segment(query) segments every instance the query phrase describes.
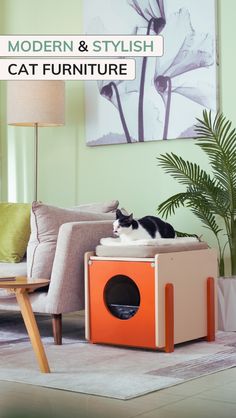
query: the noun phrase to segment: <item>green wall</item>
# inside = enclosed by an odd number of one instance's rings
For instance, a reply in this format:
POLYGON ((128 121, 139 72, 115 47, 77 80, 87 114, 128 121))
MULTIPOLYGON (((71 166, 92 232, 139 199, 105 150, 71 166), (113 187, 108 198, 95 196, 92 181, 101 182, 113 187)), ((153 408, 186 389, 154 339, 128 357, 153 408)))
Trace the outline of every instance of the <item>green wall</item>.
MULTIPOLYGON (((101 201, 116 198, 120 200, 122 206, 133 212, 137 216, 155 213, 158 203, 171 194, 180 189, 173 180, 163 173, 157 166, 156 157, 165 152, 176 152, 207 167, 207 163, 193 140, 163 141, 89 148, 85 146, 83 96, 83 83, 71 81, 66 83, 67 110, 65 128, 40 128, 39 197, 42 201, 61 206, 71 206, 81 202, 101 201)), ((0 0, 1 10, 0 16, 4 16, 4 25, 1 33, 12 34, 81 34, 81 19, 82 13, 81 0, 0 0)), ((33 198, 33 132, 31 128, 7 128, 5 123, 1 130, 2 162, 7 158, 5 146, 6 140, 8 144, 9 175, 14 177, 12 181, 18 201, 24 200, 29 201, 33 198)), ((236 37, 236 0, 220 0, 218 5, 219 13, 220 79, 219 79, 222 108, 225 114, 236 124, 236 115, 234 101, 236 90, 234 79, 235 70, 234 41, 236 37)), ((203 232, 197 220, 186 210, 180 210, 172 221, 177 229, 191 231, 199 233, 203 232)), ((5 169, 3 169, 3 178, 2 199, 9 199, 6 193, 7 178, 5 169)), ((1 82, 3 89, 1 97, 1 119, 4 119, 4 86, 1 82)))
MULTIPOLYGON (((40 128, 39 133, 39 185, 38 196, 40 200, 54 204, 69 206, 74 205, 78 200, 78 180, 79 172, 77 155, 80 140, 84 138, 83 115, 83 97, 82 82, 66 82, 66 126, 59 128, 40 128)), ((81 30, 81 6, 79 0, 68 0, 62 3, 55 0, 0 0, 0 11, 4 10, 4 27, 1 33, 10 34, 78 34, 81 30)), ((8 188, 6 169, 4 175, 1 196, 3 200, 31 201, 33 197, 34 171, 34 163, 33 159, 34 153, 33 128, 7 127, 5 118, 5 127, 7 133, 1 132, 1 144, 7 143, 8 150, 3 157, 8 163, 8 188)), ((5 90, 1 95, 1 114, 4 113, 5 103, 5 90)), ((1 81, 4 91, 6 86, 1 81)))
MULTIPOLYGON (((6 187, 5 189, 6 181, 6 166, 5 164, 6 156, 5 141, 6 143, 5 124, 5 111, 4 113, 5 105, 5 100, 4 87, 3 82, 0 81, 0 200, 2 197, 2 195, 6 195, 6 187)), ((0 1, 0 33, 4 33, 4 26, 5 6, 5 2, 1 2, 1 0, 0 1)))

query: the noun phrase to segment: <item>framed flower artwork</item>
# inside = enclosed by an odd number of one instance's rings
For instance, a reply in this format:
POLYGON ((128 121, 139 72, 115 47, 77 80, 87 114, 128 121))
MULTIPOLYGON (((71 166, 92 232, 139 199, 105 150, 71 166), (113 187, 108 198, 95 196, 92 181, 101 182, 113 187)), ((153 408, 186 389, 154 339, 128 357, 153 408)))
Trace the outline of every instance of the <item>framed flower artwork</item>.
POLYGON ((125 143, 131 143, 182 138, 191 138, 195 136, 194 129, 196 118, 201 117, 203 109, 210 109, 217 112, 217 62, 216 39, 216 5, 214 0, 85 0, 84 5, 84 33, 102 35, 162 35, 164 40, 164 53, 162 57, 136 57, 136 78, 131 81, 89 81, 85 83, 86 129, 86 142, 88 146, 125 143))

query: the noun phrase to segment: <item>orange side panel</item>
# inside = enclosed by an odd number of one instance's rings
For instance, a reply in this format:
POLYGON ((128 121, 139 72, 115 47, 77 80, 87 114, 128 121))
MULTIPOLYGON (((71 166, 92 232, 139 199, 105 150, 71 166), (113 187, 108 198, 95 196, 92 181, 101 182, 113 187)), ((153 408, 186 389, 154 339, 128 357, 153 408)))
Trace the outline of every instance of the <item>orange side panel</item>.
POLYGON ((117 345, 122 345, 140 347, 156 348, 155 341, 155 280, 154 269, 150 262, 100 261, 93 261, 89 267, 89 296, 90 338, 92 343, 107 343, 117 345), (140 306, 137 312, 132 318, 123 320, 116 317, 109 311, 104 300, 104 289, 107 283, 112 277, 117 275, 123 275, 127 276, 134 281, 138 288, 140 293, 140 306))

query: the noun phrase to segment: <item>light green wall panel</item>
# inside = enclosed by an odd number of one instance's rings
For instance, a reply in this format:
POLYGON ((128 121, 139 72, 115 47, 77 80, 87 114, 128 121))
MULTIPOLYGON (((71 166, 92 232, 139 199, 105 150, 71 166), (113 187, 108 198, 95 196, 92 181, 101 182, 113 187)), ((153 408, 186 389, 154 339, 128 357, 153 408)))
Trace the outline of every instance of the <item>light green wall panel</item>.
MULTIPOLYGON (((207 168, 207 162, 193 140, 182 140, 162 141, 133 144, 105 146, 89 148, 85 144, 85 137, 83 97, 83 83, 71 81, 66 83, 66 96, 67 100, 66 123, 65 127, 40 129, 39 134, 40 155, 39 166, 40 177, 39 186, 39 198, 45 202, 63 206, 69 206, 82 202, 98 201, 118 198, 121 204, 137 216, 148 214, 155 214, 158 203, 170 195, 178 191, 180 187, 157 167, 157 156, 166 152, 174 152, 199 163, 207 168)), ((0 0, 1 5, 5 4, 4 17, 5 26, 1 31, 10 34, 81 34, 82 9, 80 0, 4 0, 0 0)), ((236 15, 236 0, 219 0, 219 40, 220 52, 219 56, 220 68, 219 84, 222 108, 226 115, 236 124, 236 116, 234 102, 236 87, 234 82, 235 64, 234 48, 236 35, 235 19, 236 15)), ((33 132, 31 128, 22 128, 4 127, 2 136, 7 128, 7 140, 12 153, 14 148, 16 164, 16 177, 17 200, 32 200, 33 170, 33 150, 32 146, 33 132)), ((180 210, 172 220, 176 229, 200 233, 205 232, 196 219, 186 210, 180 210)), ((3 98, 1 104, 1 119, 4 119, 3 98)), ((12 154, 9 159, 14 162, 12 154)))
MULTIPOLYGON (((7 200, 7 161, 6 140, 6 136, 5 113, 5 83, 0 81, 0 200, 7 200)), ((0 33, 4 33, 5 27, 5 0, 0 0, 0 33)))
POLYGON ((220 79, 219 79, 222 108, 226 116, 231 119, 234 125, 236 125, 235 96, 236 98, 236 85, 234 81, 235 75, 235 69, 236 59, 235 50, 236 28, 235 22, 236 16, 236 2, 233 0, 220 0, 219 5, 219 45, 220 79))
MULTIPOLYGON (((66 126, 61 128, 39 128, 39 173, 38 196, 40 200, 54 204, 68 206, 74 205, 78 200, 78 175, 79 171, 77 158, 79 138, 85 136, 80 133, 83 128, 83 121, 82 82, 66 82, 66 126)), ((79 34, 81 30, 81 2, 77 0, 58 1, 54 0, 5 0, 4 19, 5 25, 1 32, 7 34, 79 34)), ((32 128, 12 127, 7 128, 5 115, 3 111, 3 124, 6 131, 2 142, 6 141, 9 154, 4 156, 8 161, 8 200, 31 201, 34 195, 34 133, 32 128)), ((6 94, 2 93, 2 107, 5 107, 6 94)))

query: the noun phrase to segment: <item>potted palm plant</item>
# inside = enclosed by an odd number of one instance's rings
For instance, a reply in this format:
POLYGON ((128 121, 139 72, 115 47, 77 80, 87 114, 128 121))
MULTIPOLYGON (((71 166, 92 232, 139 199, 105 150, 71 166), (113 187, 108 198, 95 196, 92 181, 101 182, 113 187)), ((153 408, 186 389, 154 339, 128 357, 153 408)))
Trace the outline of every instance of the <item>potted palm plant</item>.
POLYGON ((157 158, 160 166, 180 183, 185 186, 185 190, 170 197, 159 205, 158 212, 164 217, 174 214, 177 208, 182 206, 187 207, 200 219, 204 226, 214 234, 219 249, 219 270, 218 289, 219 311, 219 328, 229 331, 236 331, 236 130, 232 127, 232 123, 220 112, 213 118, 211 112, 204 110, 202 119, 198 119, 195 128, 198 138, 196 143, 209 158, 209 173, 204 170, 195 162, 187 161, 173 153, 164 154, 157 158), (230 276, 225 277, 225 249, 229 252, 230 264, 230 276))

